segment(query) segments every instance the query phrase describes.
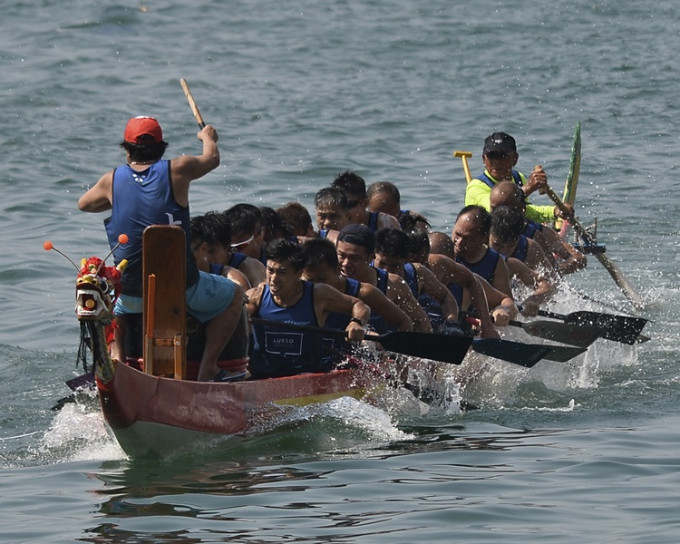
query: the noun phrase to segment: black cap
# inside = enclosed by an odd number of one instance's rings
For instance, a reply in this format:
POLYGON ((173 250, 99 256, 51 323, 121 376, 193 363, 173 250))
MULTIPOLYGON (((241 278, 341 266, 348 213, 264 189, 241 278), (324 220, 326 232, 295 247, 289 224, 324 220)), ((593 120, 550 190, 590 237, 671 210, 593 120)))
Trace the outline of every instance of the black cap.
POLYGON ((502 132, 495 132, 487 137, 484 142, 483 154, 496 153, 500 153, 507 154, 516 152, 516 143, 514 138, 506 133, 502 132))
POLYGON ((365 248, 370 255, 375 252, 376 236, 374 231, 366 225, 353 223, 345 226, 339 233, 336 240, 338 242, 345 242, 351 244, 360 246, 365 248))

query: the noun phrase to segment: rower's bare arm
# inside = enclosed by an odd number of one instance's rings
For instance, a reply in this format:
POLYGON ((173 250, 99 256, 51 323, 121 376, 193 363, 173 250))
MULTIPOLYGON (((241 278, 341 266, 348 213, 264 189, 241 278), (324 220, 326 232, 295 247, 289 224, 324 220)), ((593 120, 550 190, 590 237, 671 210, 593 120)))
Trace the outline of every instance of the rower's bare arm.
POLYGON ((257 285, 266 280, 266 269, 263 263, 251 257, 246 257, 238 268, 243 273, 244 273, 252 285, 257 285))
POLYGON ((515 318, 518 312, 516 305, 513 299, 496 289, 481 277, 477 278, 483 289, 488 302, 489 311, 493 320, 495 325, 500 326, 507 326, 510 320, 515 318))
POLYGON ((252 286, 246 275, 236 268, 229 266, 225 266, 222 271, 222 275, 226 277, 232 281, 240 286, 245 292, 252 288, 252 286))
POLYGON ((388 297, 408 315, 412 320, 414 332, 432 332, 431 324, 427 315, 423 309, 418 303, 408 286, 402 278, 394 274, 389 274, 387 293, 388 297))
POLYGON ((497 289, 512 299, 512 292, 510 284, 510 274, 507 266, 505 262, 502 258, 499 258, 493 277, 493 281, 492 285, 497 289))
POLYGON ((459 310, 458 305, 451 291, 441 282, 437 278, 432 271, 422 265, 416 264, 419 285, 421 286, 421 292, 427 294, 439 303, 441 308, 442 314, 447 322, 457 322, 459 310))
POLYGON ((553 230, 544 228, 542 233, 550 251, 562 261, 557 264, 557 268, 560 274, 570 274, 587 266, 587 259, 585 255, 576 249, 567 242, 561 239, 557 233, 553 230))
POLYGON ((82 211, 95 213, 111 209, 113 176, 113 170, 102 176, 93 187, 81 196, 78 202, 78 208, 82 211))
POLYGON ((190 182, 203 176, 216 168, 220 162, 220 155, 217 143, 218 138, 216 130, 210 125, 206 125, 197 135, 198 139, 202 141, 203 147, 202 154, 197 156, 189 155, 183 155, 171 160, 172 183, 175 194, 175 198, 180 205, 188 205, 188 189, 190 182))
POLYGON ((362 281, 359 293, 359 298, 369 306, 373 315, 379 315, 390 325, 401 331, 412 331, 413 327, 412 320, 406 313, 390 300, 376 287, 362 281))
POLYGON ((525 285, 534 290, 520 305, 522 308, 522 314, 527 317, 537 316, 540 305, 546 302, 552 295, 554 291, 553 286, 546 277, 536 271, 531 269, 519 260, 512 258, 508 258, 507 262, 512 275, 525 285))
POLYGON ((368 323, 370 316, 370 309, 367 305, 357 298, 342 293, 330 285, 322 283, 316 283, 314 286, 314 298, 315 310, 317 317, 318 323, 325 323, 326 316, 331 312, 336 312, 351 316, 352 319, 346 328, 349 341, 362 341, 365 334, 364 326, 368 323))
POLYGON ((254 315, 259 305, 264 287, 264 283, 259 284, 259 285, 248 290, 245 295, 246 304, 245 306, 247 311, 250 316, 254 315))

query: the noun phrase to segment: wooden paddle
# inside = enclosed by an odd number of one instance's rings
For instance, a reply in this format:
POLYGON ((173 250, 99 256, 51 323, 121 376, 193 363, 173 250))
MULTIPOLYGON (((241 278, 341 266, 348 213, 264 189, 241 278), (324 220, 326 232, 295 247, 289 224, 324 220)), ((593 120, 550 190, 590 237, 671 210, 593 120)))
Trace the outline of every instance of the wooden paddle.
MULTIPOLYGON (((619 268, 608 257, 605 253, 595 253, 594 255, 607 271, 624 294, 633 304, 636 308, 640 309, 644 308, 645 304, 643 300, 623 275, 619 268)), ((581 224, 575 217, 569 221, 586 244, 596 244, 592 236, 581 224)), ((557 206, 563 214, 569 215, 570 211, 552 189, 549 185, 546 185, 545 192, 557 206)))
POLYGON ((180 84, 188 101, 189 105, 198 124, 199 128, 203 129, 206 125, 198 108, 196 104, 187 82, 184 78, 180 78, 180 84))
MULTIPOLYGON (((474 339, 470 337, 428 333, 395 331, 379 335, 370 334, 365 336, 365 340, 377 342, 389 351, 454 364, 461 364, 470 346, 476 352, 527 367, 532 367, 542 359, 564 362, 586 351, 585 348, 578 347, 529 344, 497 339, 474 339)), ((252 323, 293 330, 313 332, 340 338, 346 338, 346 331, 286 323, 256 318, 251 318, 252 323)))
POLYGON ((593 327, 597 329, 601 337, 610 340, 631 345, 637 343, 641 332, 648 320, 643 318, 602 313, 590 311, 579 311, 570 313, 566 315, 543 310, 539 310, 538 314, 542 316, 560 320, 568 324, 581 325, 593 327))

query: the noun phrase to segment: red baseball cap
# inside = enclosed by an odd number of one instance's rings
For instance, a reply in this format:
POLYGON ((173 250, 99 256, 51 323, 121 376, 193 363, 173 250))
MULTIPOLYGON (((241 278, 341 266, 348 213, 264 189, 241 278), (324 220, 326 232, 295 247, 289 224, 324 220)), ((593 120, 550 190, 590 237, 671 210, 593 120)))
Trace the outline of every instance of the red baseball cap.
POLYGON ((125 129, 124 136, 124 141, 135 144, 148 143, 148 140, 140 141, 141 136, 150 136, 155 144, 163 141, 163 136, 161 127, 156 119, 146 116, 138 116, 129 120, 125 129))

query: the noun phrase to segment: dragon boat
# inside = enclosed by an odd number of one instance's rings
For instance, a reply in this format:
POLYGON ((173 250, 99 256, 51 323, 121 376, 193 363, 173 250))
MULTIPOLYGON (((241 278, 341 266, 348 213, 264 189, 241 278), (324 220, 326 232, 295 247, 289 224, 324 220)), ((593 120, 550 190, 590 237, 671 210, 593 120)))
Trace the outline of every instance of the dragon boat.
MULTIPOLYGON (((185 241, 183 229, 175 226, 150 226, 143 233, 143 314, 128 317, 126 345, 127 360, 122 363, 111 358, 108 348, 113 335, 113 306, 119 292, 124 263, 114 268, 95 257, 81 261, 76 282, 76 313, 81 329, 79 358, 88 371, 87 354, 92 353, 92 370, 104 418, 123 450, 132 457, 151 456, 165 457, 213 443, 219 439, 267 427, 267 423, 276 419, 287 406, 303 406, 346 396, 364 399, 390 385, 410 387, 402 378, 413 360, 408 358, 397 365, 384 364, 353 358, 351 362, 329 372, 307 373, 275 378, 226 382, 197 382, 198 362, 202 353, 204 333, 201 328, 188 331, 185 295, 185 241)), ((469 351, 530 368, 543 359, 564 362, 586 351, 586 347, 601 335, 606 337, 609 322, 603 324, 601 330, 579 323, 532 322, 521 326, 531 334, 572 345, 533 344, 497 339, 397 331, 365 338, 381 344, 390 359, 390 352, 422 359, 460 365, 469 351)), ((219 366, 230 371, 246 369, 249 323, 244 313, 241 324, 222 354, 219 366)), ((342 336, 344 332, 284 323, 269 324, 274 326, 342 336)), ((646 320, 639 320, 634 331, 622 339, 631 344, 646 320)), ((620 323, 620 317, 612 323, 618 330, 620 323)), ((47 241, 44 249, 56 249, 47 241)), ((566 319, 572 316, 550 316, 566 319)))
MULTIPOLYGON (((130 456, 166 456, 214 442, 218 439, 246 432, 281 413, 286 405, 300 406, 346 396, 360 398, 376 385, 376 372, 370 367, 357 365, 324 373, 310 373, 284 377, 233 382, 195 382, 199 363, 187 358, 187 346, 191 354, 191 335, 187 335, 184 293, 184 233, 179 227, 151 226, 144 232, 143 271, 144 278, 143 349, 142 358, 131 357, 125 362, 112 361, 108 347, 113 325, 112 311, 122 270, 107 266, 101 259, 93 258, 83 261, 76 283, 76 313, 81 326, 81 348, 78 355, 87 364, 87 351, 92 352, 92 368, 104 418, 123 450, 130 456)), ((237 357, 218 363, 224 368, 246 367, 246 353, 236 353, 237 357)), ((242 338, 236 338, 236 345, 247 346, 242 338)))

